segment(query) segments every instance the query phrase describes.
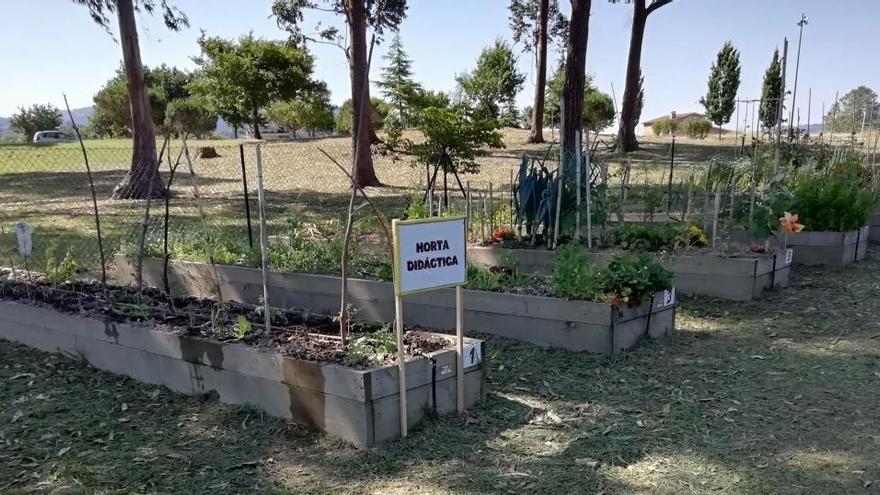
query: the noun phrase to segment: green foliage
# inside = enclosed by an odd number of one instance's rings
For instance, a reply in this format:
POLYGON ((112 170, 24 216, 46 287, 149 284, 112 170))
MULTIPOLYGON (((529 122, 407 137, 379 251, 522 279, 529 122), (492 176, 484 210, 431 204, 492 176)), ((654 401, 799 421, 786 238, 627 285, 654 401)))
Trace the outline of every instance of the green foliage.
MULTIPOLYGON (((100 137, 121 137, 129 135, 133 126, 131 114, 131 106, 124 70, 120 67, 116 72, 94 96, 95 110, 90 120, 87 130, 88 134, 100 137)), ((193 74, 163 64, 156 68, 144 67, 144 80, 154 124, 158 128, 164 128, 168 120, 168 108, 180 100, 186 100, 192 96, 188 87, 193 79, 193 74)), ((205 120, 193 122, 202 124, 192 127, 206 134, 214 129, 204 129, 211 116, 216 115, 212 110, 204 109, 199 112, 205 112, 205 120)), ((204 107, 206 102, 200 100, 197 106, 204 107)), ((191 107, 195 104, 195 99, 192 104, 185 104, 191 107)))
POLYGON ((478 112, 473 112, 462 104, 453 108, 429 108, 422 112, 419 129, 424 136, 425 141, 407 146, 408 151, 414 155, 418 164, 433 166, 440 163, 445 172, 475 173, 480 169, 475 160, 476 157, 488 155, 488 148, 504 148, 495 120, 485 118, 478 112))
POLYGON ((848 162, 841 163, 837 168, 826 175, 805 177, 798 181, 793 191, 793 197, 787 211, 798 214, 800 222, 810 231, 849 231, 867 225, 874 203, 874 195, 867 190, 866 173, 857 156, 852 156, 848 162))
POLYGON ((413 80, 412 61, 404 51, 399 32, 396 32, 389 46, 388 51, 384 58, 389 64, 382 69, 382 77, 378 84, 384 95, 395 110, 396 115, 403 128, 410 122, 410 116, 414 112, 413 103, 417 96, 425 90, 419 84, 413 80))
POLYGON ((628 250, 638 252, 655 252, 670 251, 684 247, 704 247, 708 245, 708 239, 699 227, 694 225, 688 228, 680 224, 623 224, 613 229, 611 238, 614 244, 628 250))
POLYGON ((515 287, 532 286, 541 280, 539 276, 520 273, 515 265, 509 261, 505 261, 499 265, 486 268, 475 266, 469 264, 467 268, 468 289, 496 292, 502 291, 506 288, 515 287))
POLYGON ((325 131, 333 129, 335 125, 335 119, 329 99, 329 91, 323 82, 319 82, 309 91, 296 100, 276 102, 269 107, 267 114, 270 121, 287 130, 292 134, 298 129, 304 129, 310 137, 314 137, 318 131, 325 131))
POLYGON ((450 100, 448 95, 440 91, 422 90, 413 95, 409 103, 412 112, 409 116, 409 121, 405 123, 408 126, 417 126, 421 124, 421 113, 425 110, 432 107, 443 108, 450 106, 450 100))
POLYGON ((825 117, 827 129, 831 132, 854 132, 853 127, 853 115, 855 115, 856 123, 858 126, 865 115, 880 115, 880 103, 876 92, 872 89, 863 85, 852 89, 831 106, 825 117))
POLYGON ((569 243, 562 246, 555 250, 553 268, 555 296, 568 299, 597 301, 602 299, 603 292, 599 272, 595 266, 589 260, 583 248, 577 244, 569 243))
POLYGON ((187 97, 180 99, 176 99, 168 103, 166 111, 166 124, 171 126, 180 133, 187 133, 199 139, 201 139, 213 132, 216 128, 218 116, 203 98, 195 97, 187 97))
MULTIPOLYGON (((336 115, 335 120, 336 132, 343 134, 350 134, 352 127, 353 102, 350 98, 343 102, 336 115)), ((379 97, 372 97, 370 103, 372 114, 372 121, 376 129, 382 129, 386 119, 393 111, 393 107, 379 97)))
POLYGON ((45 253, 46 265, 45 275, 47 280, 54 284, 62 284, 73 280, 79 268, 79 264, 76 260, 72 251, 68 249, 63 259, 59 262, 57 258, 56 251, 57 247, 53 245, 47 248, 45 253))
MULTIPOLYGON (((510 0, 508 7, 510 13, 509 18, 513 41, 517 44, 521 44, 524 52, 532 52, 537 51, 537 46, 540 26, 539 22, 540 10, 540 0, 510 0)), ((548 20, 548 43, 563 43, 567 36, 568 20, 560 9, 558 0, 549 0, 547 16, 548 20)))
POLYGON ((499 119, 502 115, 502 111, 515 103, 515 98, 525 81, 525 75, 518 70, 516 57, 510 45, 498 38, 492 46, 484 48, 477 60, 476 68, 471 72, 457 76, 456 79, 465 97, 475 109, 475 115, 482 119, 499 119))
POLYGON ((392 149, 401 149, 406 143, 403 139, 403 125, 399 118, 393 112, 386 117, 382 126, 386 134, 386 144, 392 149))
POLYGON ((685 131, 688 137, 700 139, 704 139, 711 130, 712 128, 712 123, 708 120, 704 118, 697 118, 686 121, 685 126, 685 131))
POLYGON ((344 351, 344 360, 348 363, 354 365, 366 365, 372 363, 377 363, 384 362, 388 356, 397 353, 396 336, 390 329, 383 328, 359 337, 350 342, 344 351))
POLYGON ((613 302, 631 305, 638 305, 646 300, 650 300, 651 296, 658 291, 671 289, 674 274, 655 261, 647 254, 643 254, 636 258, 620 256, 614 258, 609 264, 608 268, 602 272, 602 288, 606 294, 613 296, 613 302))
POLYGON ((250 34, 235 40, 229 40, 218 37, 208 37, 204 32, 198 40, 202 53, 194 60, 202 70, 190 86, 192 92, 205 98, 222 118, 233 125, 248 122, 256 127, 262 122, 261 112, 274 101, 294 99, 315 87, 316 83, 311 79, 314 62, 312 57, 305 48, 288 41, 284 42, 259 39, 250 34))
POLYGON ((35 104, 29 107, 19 107, 18 111, 12 115, 10 122, 10 127, 23 135, 26 141, 30 141, 36 132, 47 130, 53 130, 59 127, 62 122, 62 115, 59 109, 50 104, 35 104))
MULTIPOLYGON (((315 9, 323 12, 331 11, 344 17, 348 12, 348 0, 274 0, 272 6, 272 13, 276 18, 279 26, 290 33, 292 41, 298 42, 315 39, 304 32, 302 27, 305 11, 315 9)), ((365 6, 365 17, 366 23, 380 38, 386 29, 396 30, 406 16, 407 0, 384 0, 382 1, 366 1, 365 6)), ((316 29, 318 39, 344 46, 345 40, 337 28, 324 26, 319 23, 316 29)))
MULTIPOLYGON (((161 14, 165 25, 169 30, 178 31, 185 27, 189 27, 189 22, 187 17, 182 11, 167 0, 139 0, 134 2, 135 8, 138 12, 143 11, 149 14, 153 14, 157 11, 161 14)), ((70 0, 75 4, 81 5, 88 9, 92 20, 97 24, 103 27, 110 33, 110 18, 115 17, 116 1, 100 0, 70 0)))
POLYGON ((416 219, 424 219, 429 217, 428 208, 420 193, 410 197, 405 215, 405 218, 409 220, 416 219))
POLYGON ((761 101, 759 111, 759 119, 764 128, 768 130, 777 125, 779 100, 782 90, 782 81, 781 64, 778 49, 774 51, 770 65, 765 71, 762 88, 761 101))
POLYGON ((245 315, 238 315, 236 324, 233 329, 233 334, 236 339, 241 340, 245 338, 251 334, 252 330, 252 324, 245 315))
MULTIPOLYGON (((592 77, 588 74, 585 79, 583 126, 585 130, 596 132, 600 131, 613 123, 615 116, 613 99, 606 93, 599 91, 592 83, 592 77)), ((544 118, 545 122, 559 122, 561 106, 560 105, 565 76, 564 64, 560 63, 552 77, 548 80, 545 101, 544 118)))
POLYGON ((677 131, 679 127, 679 122, 673 119, 669 118, 664 118, 654 123, 652 126, 653 131, 655 135, 660 136, 674 135, 677 131))
POLYGON ((729 121, 734 111, 736 95, 740 84, 740 57, 738 51, 729 40, 723 46, 719 52, 715 61, 712 66, 708 82, 708 90, 706 95, 700 99, 700 103, 705 107, 707 119, 719 127, 729 121))

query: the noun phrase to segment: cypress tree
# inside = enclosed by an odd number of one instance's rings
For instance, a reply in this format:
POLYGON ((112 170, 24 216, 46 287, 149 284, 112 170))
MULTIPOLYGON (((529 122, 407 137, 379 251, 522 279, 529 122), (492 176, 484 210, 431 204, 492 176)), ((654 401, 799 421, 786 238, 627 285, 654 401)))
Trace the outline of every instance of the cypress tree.
POLYGON ((722 136, 721 125, 729 122, 735 108, 735 101, 740 81, 740 63, 738 50, 728 40, 719 52, 715 61, 711 67, 707 95, 700 100, 706 111, 706 116, 711 122, 719 127, 719 140, 722 136))
POLYGON ((763 81, 759 117, 761 124, 768 131, 777 125, 778 113, 778 105, 781 95, 782 85, 781 64, 778 49, 774 51, 773 57, 769 66, 766 70, 763 81))

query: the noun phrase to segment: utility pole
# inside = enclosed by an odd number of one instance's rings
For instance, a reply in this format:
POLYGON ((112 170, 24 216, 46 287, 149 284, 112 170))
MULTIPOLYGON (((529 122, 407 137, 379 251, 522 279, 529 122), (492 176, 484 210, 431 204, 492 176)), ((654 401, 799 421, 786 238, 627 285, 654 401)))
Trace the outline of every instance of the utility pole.
POLYGON ((801 44, 804 25, 808 24, 808 18, 802 13, 801 18, 797 24, 800 29, 799 31, 798 48, 796 59, 795 75, 792 96, 793 94, 792 101, 791 116, 789 122, 789 133, 791 137, 793 120, 796 103, 796 96, 799 66, 799 62, 801 50, 801 44))

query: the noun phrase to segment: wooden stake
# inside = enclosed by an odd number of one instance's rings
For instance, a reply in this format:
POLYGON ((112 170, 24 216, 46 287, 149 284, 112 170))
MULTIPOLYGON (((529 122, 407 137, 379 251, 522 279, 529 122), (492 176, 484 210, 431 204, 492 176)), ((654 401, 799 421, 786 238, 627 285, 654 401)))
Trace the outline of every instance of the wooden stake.
POLYGON ((480 191, 481 203, 481 242, 485 242, 486 238, 486 227, 487 223, 486 221, 487 209, 486 198, 485 193, 481 192, 480 191))
POLYGON ((406 438, 408 433, 406 383, 406 371, 404 345, 404 340, 403 309, 401 296, 395 293, 395 321, 397 348, 399 395, 400 434, 402 438, 406 438))
POLYGON ((493 187, 493 183, 489 182, 489 217, 488 219, 490 236, 494 232, 495 226, 494 222, 495 220, 494 215, 495 211, 494 204, 493 187))
POLYGON ((261 144, 256 144, 256 156, 258 191, 260 231, 261 269, 262 277, 265 329, 266 333, 271 332, 271 313, 268 284, 268 237, 266 220, 265 205, 266 201, 264 187, 262 156, 261 155, 261 144))
POLYGON ((716 243, 717 232, 719 211, 722 191, 720 185, 716 185, 715 191, 714 208, 712 228, 712 246, 715 247, 716 243))
POLYGON ((465 411, 464 390, 464 352, 463 309, 463 290, 462 286, 456 286, 456 334, 457 338, 456 342, 457 362, 457 405, 458 413, 461 414, 465 411))
POLYGON ((470 233, 472 222, 472 201, 470 181, 467 181, 466 184, 466 216, 468 228, 467 229, 468 237, 470 237, 470 233))

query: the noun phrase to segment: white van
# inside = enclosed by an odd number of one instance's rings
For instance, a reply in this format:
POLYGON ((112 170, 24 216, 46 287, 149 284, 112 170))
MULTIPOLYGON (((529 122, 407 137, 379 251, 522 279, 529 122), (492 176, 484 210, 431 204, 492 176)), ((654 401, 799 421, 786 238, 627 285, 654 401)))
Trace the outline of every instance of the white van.
POLYGON ((47 143, 68 142, 73 141, 73 137, 61 131, 40 131, 35 133, 33 137, 33 143, 38 144, 47 143))

